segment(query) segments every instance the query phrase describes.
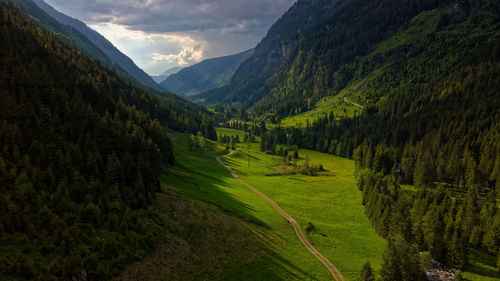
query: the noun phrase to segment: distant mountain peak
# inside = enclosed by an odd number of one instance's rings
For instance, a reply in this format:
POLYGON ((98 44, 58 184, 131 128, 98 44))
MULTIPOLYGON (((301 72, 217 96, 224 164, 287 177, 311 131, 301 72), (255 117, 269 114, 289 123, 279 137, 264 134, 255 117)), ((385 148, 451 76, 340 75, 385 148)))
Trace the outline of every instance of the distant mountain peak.
POLYGON ((222 57, 207 59, 201 62, 188 67, 184 68, 177 73, 169 76, 160 83, 161 86, 167 90, 180 95, 189 96, 193 95, 214 89, 214 88, 228 84, 232 78, 236 70, 247 58, 253 54, 254 48, 237 54, 222 57))

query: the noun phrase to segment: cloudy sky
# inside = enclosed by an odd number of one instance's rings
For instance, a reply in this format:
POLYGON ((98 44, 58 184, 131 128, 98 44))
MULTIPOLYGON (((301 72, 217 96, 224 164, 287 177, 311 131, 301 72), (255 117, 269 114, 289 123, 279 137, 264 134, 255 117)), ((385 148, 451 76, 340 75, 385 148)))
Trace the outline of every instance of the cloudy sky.
POLYGON ((254 47, 265 35, 269 27, 297 0, 44 0, 58 10, 68 15, 83 21, 103 35, 123 52, 132 58, 137 65, 153 76, 175 66, 186 66, 208 58, 222 56, 237 53, 254 47))

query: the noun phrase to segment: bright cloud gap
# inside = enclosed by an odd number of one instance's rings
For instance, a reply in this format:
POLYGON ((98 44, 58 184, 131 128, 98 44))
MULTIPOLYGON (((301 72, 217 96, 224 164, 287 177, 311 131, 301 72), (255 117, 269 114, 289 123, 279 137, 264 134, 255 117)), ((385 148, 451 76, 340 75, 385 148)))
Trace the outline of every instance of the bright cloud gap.
POLYGON ((205 57, 204 48, 204 42, 200 41, 185 34, 179 34, 171 33, 167 34, 151 33, 147 33, 137 30, 131 30, 124 26, 115 24, 103 24, 91 25, 91 27, 103 35, 115 45, 119 49, 130 56, 139 65, 147 72, 153 75, 157 75, 165 71, 167 67, 174 66, 187 66, 199 62, 205 57))

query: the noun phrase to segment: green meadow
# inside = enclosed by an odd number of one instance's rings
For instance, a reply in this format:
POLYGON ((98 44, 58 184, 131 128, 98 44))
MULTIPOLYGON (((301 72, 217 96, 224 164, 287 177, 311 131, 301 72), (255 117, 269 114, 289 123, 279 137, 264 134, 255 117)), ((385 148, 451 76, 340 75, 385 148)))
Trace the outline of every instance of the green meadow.
MULTIPOLYGON (((259 151, 259 144, 252 144, 250 148, 245 144, 240 144, 240 148, 233 154, 222 158, 225 163, 234 169, 241 178, 263 192, 276 202, 298 222, 305 231, 310 222, 316 228, 306 234, 315 247, 337 267, 347 280, 355 280, 363 263, 369 261, 376 270, 380 268, 385 241, 375 234, 363 212, 364 208, 361 204, 361 194, 356 186, 353 175, 354 165, 353 161, 307 150, 299 150, 300 162, 308 156, 312 164, 322 164, 326 170, 317 176, 294 175, 290 176, 268 176, 275 172, 281 158, 276 156, 266 155, 259 151)), ((170 169, 163 183, 164 189, 183 198, 195 199, 215 207, 229 217, 237 218, 251 231, 253 238, 243 243, 258 243, 258 258, 247 260, 240 258, 240 267, 231 269, 235 273, 225 278, 240 280, 332 280, 331 276, 321 262, 316 259, 303 247, 289 223, 283 218, 261 198, 246 187, 231 177, 228 171, 218 165, 215 158, 225 146, 209 141, 203 154, 187 150, 187 135, 174 133, 170 136, 176 147, 176 166, 170 169)), ((218 128, 217 133, 245 135, 242 131, 218 128)))
MULTIPOLYGON (((245 147, 228 157, 223 158, 224 162, 231 167, 243 179, 270 197, 295 219, 305 230, 311 222, 316 229, 308 234, 309 239, 319 251, 335 265, 347 279, 353 280, 358 276, 360 267, 367 260, 378 270, 385 245, 385 241, 375 233, 363 212, 364 208, 361 204, 361 193, 357 188, 353 177, 354 165, 353 161, 318 152, 299 149, 300 162, 308 156, 311 164, 322 164, 326 171, 317 176, 294 175, 288 176, 270 176, 277 168, 281 161, 281 157, 266 155, 259 151, 259 144, 253 144, 250 150, 245 147)), ((284 249, 283 256, 296 255, 291 251, 284 249)), ((287 233, 290 227, 281 231, 287 233)))
POLYGON ((218 127, 216 129, 217 133, 217 137, 220 134, 233 137, 238 136, 241 142, 243 142, 245 134, 249 134, 245 132, 240 130, 235 130, 230 128, 226 128, 218 127))
MULTIPOLYGON (((133 280, 137 277, 148 275, 153 280, 162 280, 153 278, 167 273, 182 280, 295 280, 332 280, 331 276, 321 263, 303 247, 289 223, 261 198, 238 181, 232 178, 228 172, 216 162, 215 157, 222 154, 225 146, 209 140, 203 153, 187 151, 188 134, 171 133, 177 164, 166 171, 162 184, 164 192, 171 195, 164 197, 160 196, 160 202, 174 234, 177 239, 181 239, 188 249, 181 251, 181 263, 172 258, 172 253, 157 251, 149 258, 128 268, 121 280, 133 280), (172 269, 177 265, 184 270, 172 274, 172 269)), ((300 149, 297 164, 303 164, 308 158, 311 165, 321 164, 325 168, 318 176, 292 175, 278 176, 282 157, 267 155, 259 151, 259 144, 241 144, 232 155, 221 158, 229 166, 245 181, 269 196, 298 222, 314 246, 337 267, 347 280, 357 280, 361 265, 368 260, 377 272, 380 268, 386 242, 375 233, 364 213, 364 208, 361 204, 361 193, 357 188, 353 177, 354 165, 353 161, 318 152, 300 149), (310 224, 314 225, 314 230, 306 231, 310 224)), ((495 260, 479 251, 472 251, 469 265, 463 273, 466 280, 498 280, 494 277, 495 260)), ((244 132, 232 129, 218 128, 216 132, 228 135, 244 135, 244 132)), ((169 236, 167 243, 180 244, 169 236)))
POLYGON ((331 113, 333 113, 337 119, 341 117, 352 117, 362 113, 363 109, 345 101, 344 97, 348 98, 349 100, 357 103, 363 105, 368 102, 364 97, 362 93, 366 86, 375 76, 375 72, 373 75, 361 80, 354 82, 334 96, 328 96, 318 101, 312 109, 302 113, 285 118, 280 123, 281 126, 288 126, 305 127, 308 122, 313 122, 319 118, 326 117, 331 113))

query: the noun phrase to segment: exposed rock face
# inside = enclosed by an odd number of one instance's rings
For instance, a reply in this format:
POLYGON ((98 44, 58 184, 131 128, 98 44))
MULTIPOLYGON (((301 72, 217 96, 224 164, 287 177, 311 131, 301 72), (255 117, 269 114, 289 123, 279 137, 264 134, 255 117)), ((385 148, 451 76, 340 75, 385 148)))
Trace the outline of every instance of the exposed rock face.
POLYGON ((74 274, 72 278, 72 281, 88 281, 88 276, 86 270, 83 270, 83 271, 77 274, 74 274))
POLYGON ((426 270, 427 280, 432 281, 456 281, 455 276, 453 270, 446 266, 433 259, 432 260, 432 264, 431 268, 427 271, 426 270))

